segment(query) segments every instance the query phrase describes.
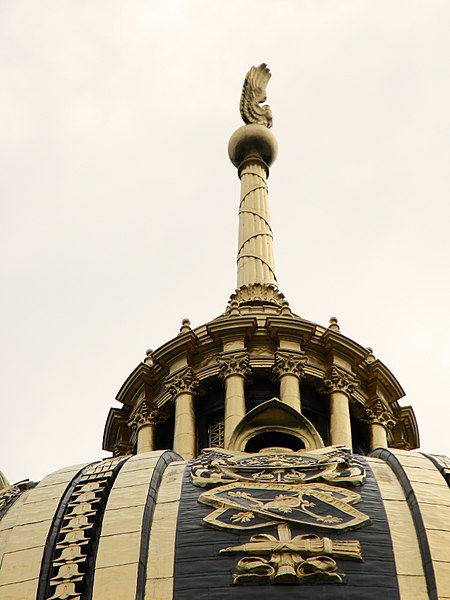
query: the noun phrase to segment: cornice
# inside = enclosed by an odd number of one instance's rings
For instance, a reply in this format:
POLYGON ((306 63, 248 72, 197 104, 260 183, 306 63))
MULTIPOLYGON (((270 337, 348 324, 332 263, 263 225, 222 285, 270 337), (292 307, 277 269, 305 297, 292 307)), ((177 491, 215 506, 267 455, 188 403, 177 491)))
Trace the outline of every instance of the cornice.
POLYGON ((128 377, 123 384, 116 396, 116 400, 124 404, 132 405, 132 400, 136 393, 145 383, 149 383, 151 380, 151 372, 153 367, 150 367, 144 363, 140 363, 128 377))
POLYGON ((390 395, 393 400, 397 400, 405 396, 405 393, 400 384, 391 372, 379 359, 375 359, 369 366, 369 379, 372 380, 377 379, 392 391, 390 395))
POLYGON ((159 363, 162 367, 166 367, 168 365, 179 356, 187 353, 190 354, 197 351, 199 344, 199 339, 195 331, 191 330, 180 333, 174 338, 170 340, 153 352, 153 357, 155 361, 159 363))
POLYGON ((325 349, 331 352, 337 352, 349 359, 355 370, 355 374, 359 375, 368 385, 372 381, 377 380, 381 382, 385 387, 390 402, 396 401, 405 395, 404 391, 399 382, 392 373, 380 360, 373 357, 372 350, 365 348, 356 342, 345 336, 341 333, 327 328, 320 338, 320 342, 325 349))
POLYGON ((118 450, 117 446, 121 444, 121 452, 126 453, 131 452, 132 449, 130 443, 131 434, 126 421, 126 413, 124 408, 110 408, 104 430, 102 448, 103 450, 113 452, 115 455, 118 450))
POLYGON ((316 330, 316 326, 314 323, 304 320, 299 317, 289 316, 268 316, 265 321, 265 325, 270 335, 275 337, 280 334, 291 336, 293 335, 298 336, 303 340, 308 342, 314 335, 316 330))
POLYGON ((401 424, 402 424, 405 430, 408 445, 410 450, 415 449, 420 447, 420 438, 418 426, 414 411, 411 406, 404 406, 400 408, 398 417, 401 424))
POLYGON ((258 326, 258 322, 256 316, 237 316, 235 317, 227 316, 225 317, 220 317, 211 322, 206 325, 207 330, 210 336, 216 341, 220 340, 226 336, 239 336, 246 337, 255 331, 258 326))

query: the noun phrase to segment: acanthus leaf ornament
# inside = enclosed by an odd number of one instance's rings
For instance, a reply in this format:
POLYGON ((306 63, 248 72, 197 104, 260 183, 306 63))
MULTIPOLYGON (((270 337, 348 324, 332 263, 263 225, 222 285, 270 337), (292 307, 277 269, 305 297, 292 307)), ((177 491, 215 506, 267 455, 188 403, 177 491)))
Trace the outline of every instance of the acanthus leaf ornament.
POLYGON ((144 398, 137 405, 133 410, 129 419, 128 420, 128 424, 133 431, 138 430, 142 427, 148 425, 153 426, 157 424, 160 419, 158 408, 154 403, 149 401, 144 398))
POLYGON ((327 376, 323 382, 325 391, 329 393, 338 392, 342 392, 348 395, 352 393, 355 389, 357 387, 358 381, 353 375, 335 366, 332 366, 327 376))
POLYGON ((275 363, 273 368, 273 372, 276 377, 280 377, 283 375, 290 374, 302 378, 304 374, 304 370, 308 359, 305 353, 301 352, 290 352, 278 350, 275 354, 275 363))
POLYGON ((190 367, 186 367, 181 371, 168 378, 165 383, 166 390, 175 397, 182 393, 189 393, 194 394, 198 389, 200 384, 193 371, 190 367))
POLYGON ((249 378, 251 374, 250 361, 250 354, 244 351, 237 351, 239 352, 225 353, 223 354, 216 359, 219 364, 219 377, 225 380, 228 376, 235 375, 239 375, 245 378, 249 378))
POLYGON ((257 124, 262 125, 268 128, 272 128, 273 120, 272 112, 269 105, 259 106, 267 100, 266 88, 271 76, 270 71, 265 63, 261 63, 258 67, 253 66, 247 73, 243 86, 240 102, 240 113, 245 124, 257 124))
POLYGON ((374 396, 365 408, 364 420, 370 424, 377 424, 382 425, 387 429, 393 429, 398 422, 391 409, 387 403, 379 396, 374 396))

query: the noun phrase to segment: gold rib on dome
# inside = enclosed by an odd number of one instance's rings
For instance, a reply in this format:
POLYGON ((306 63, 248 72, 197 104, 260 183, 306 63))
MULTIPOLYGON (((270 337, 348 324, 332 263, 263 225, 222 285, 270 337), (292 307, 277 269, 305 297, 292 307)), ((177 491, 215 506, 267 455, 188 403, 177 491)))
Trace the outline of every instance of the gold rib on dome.
POLYGON ((240 305, 245 304, 266 303, 281 306, 284 298, 278 289, 273 253, 273 236, 269 216, 267 179, 269 175, 269 168, 277 157, 277 141, 269 129, 272 125, 272 112, 268 105, 259 106, 266 101, 266 86, 271 76, 267 64, 263 63, 257 67, 252 67, 246 75, 241 96, 240 107, 241 116, 246 124, 233 133, 229 142, 228 151, 231 162, 237 167, 241 183, 239 214, 239 234, 237 264, 237 288, 231 299, 231 303, 240 305))

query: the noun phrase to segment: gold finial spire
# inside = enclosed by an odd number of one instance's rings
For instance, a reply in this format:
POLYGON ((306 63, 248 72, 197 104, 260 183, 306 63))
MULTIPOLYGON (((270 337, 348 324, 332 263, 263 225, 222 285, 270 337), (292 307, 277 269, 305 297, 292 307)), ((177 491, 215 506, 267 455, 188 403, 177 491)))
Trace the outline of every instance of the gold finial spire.
POLYGON ((237 168, 241 183, 241 196, 239 210, 239 235, 237 265, 237 288, 236 295, 232 297, 237 300, 239 304, 259 302, 281 305, 283 297, 278 291, 273 254, 273 239, 269 216, 267 180, 270 165, 275 161, 277 153, 277 141, 269 129, 272 124, 272 113, 269 106, 259 106, 266 98, 266 86, 271 76, 266 64, 262 62, 260 66, 251 68, 247 74, 244 84, 240 103, 241 115, 246 125, 238 129, 231 137, 228 148, 230 159, 237 168))

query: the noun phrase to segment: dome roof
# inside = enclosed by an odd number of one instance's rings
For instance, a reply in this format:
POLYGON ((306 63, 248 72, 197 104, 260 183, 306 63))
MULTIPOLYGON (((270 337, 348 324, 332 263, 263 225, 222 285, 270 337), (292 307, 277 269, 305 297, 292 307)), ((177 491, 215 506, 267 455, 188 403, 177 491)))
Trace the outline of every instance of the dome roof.
POLYGON ((329 447, 313 451, 287 452, 275 448, 252 454, 217 450, 207 451, 189 464, 171 451, 156 451, 61 469, 47 477, 32 489, 11 488, 0 496, 0 596, 2 600, 58 598, 129 599, 256 598, 265 593, 260 584, 271 584, 267 591, 271 598, 286 598, 295 583, 306 585, 309 598, 364 598, 448 598, 450 589, 448 544, 450 516, 450 494, 445 476, 450 464, 447 459, 401 450, 381 450, 366 458, 329 447))
POLYGON ((241 179, 237 288, 223 314, 195 330, 185 318, 178 336, 147 355, 126 380, 116 396, 122 407, 109 410, 102 446, 113 455, 100 461, 64 468, 35 483, 25 481, 12 485, 0 474, 0 600, 192 600, 285 599, 293 595, 325 599, 450 600, 450 460, 413 451, 420 443, 413 408, 399 404, 404 392, 394 376, 370 351, 342 334, 335 317, 326 328, 294 314, 278 287, 274 265, 266 179, 276 155, 276 140, 268 130, 272 123, 271 109, 264 104, 270 73, 264 63, 248 72, 241 97, 241 113, 246 124, 234 134, 228 151, 241 179))

